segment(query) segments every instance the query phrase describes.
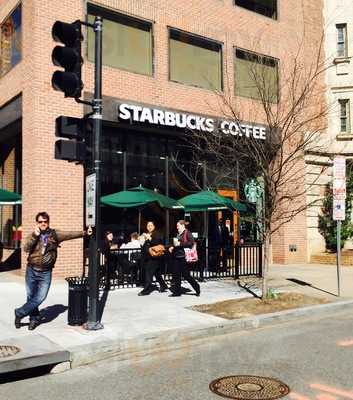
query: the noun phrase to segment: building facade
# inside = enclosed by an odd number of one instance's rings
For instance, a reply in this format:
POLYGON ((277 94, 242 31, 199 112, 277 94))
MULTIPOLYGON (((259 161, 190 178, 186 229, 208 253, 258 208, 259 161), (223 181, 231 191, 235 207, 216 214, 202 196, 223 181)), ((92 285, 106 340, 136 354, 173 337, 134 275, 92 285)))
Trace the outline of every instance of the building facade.
MULTIPOLYGON (((332 162, 334 156, 341 155, 346 158, 346 163, 350 164, 353 154, 352 113, 353 91, 352 79, 353 73, 353 66, 351 61, 353 40, 353 6, 351 2, 344 0, 333 2, 326 0, 324 4, 324 16, 326 72, 325 76, 327 89, 326 98, 329 110, 327 121, 327 140, 324 153, 317 157, 318 165, 311 165, 312 176, 317 176, 323 166, 328 169, 320 178, 316 187, 311 193, 311 198, 323 198, 325 186, 332 181, 332 162)), ((325 250, 325 240, 318 230, 318 216, 321 210, 322 203, 318 202, 317 206, 308 210, 308 239, 309 255, 314 258, 325 250)), ((346 248, 352 248, 352 243, 349 239, 345 244, 346 248)), ((346 218, 352 219, 352 215, 346 215, 346 218)))
MULTIPOLYGON (((64 0, 60 2, 4 0, 0 3, 1 48, 0 59, 0 130, 2 177, 1 187, 22 193, 22 209, 2 208, 3 238, 10 248, 17 244, 7 233, 21 225, 24 236, 32 230, 35 213, 45 210, 50 214, 53 227, 70 230, 82 227, 84 223, 84 172, 82 166, 54 159, 55 119, 60 115, 82 117, 86 108, 52 89, 51 78, 55 68, 50 57, 54 44, 50 30, 56 20, 72 22, 78 19, 91 22, 96 15, 103 15, 103 94, 104 98, 103 123, 103 172, 102 195, 140 184, 166 192, 172 197, 180 197, 190 189, 181 177, 166 164, 172 150, 178 147, 178 137, 185 128, 212 130, 212 120, 225 118, 217 92, 238 100, 251 140, 262 140, 264 121, 250 113, 249 99, 257 98, 245 72, 249 63, 259 63, 270 79, 281 79, 287 54, 302 44, 304 57, 309 59, 313 47, 319 42, 323 23, 323 5, 321 0, 299 2, 271 0, 246 1, 242 0, 154 1, 106 0, 102 1, 64 0)), ((278 232, 273 240, 273 261, 281 263, 299 263, 308 261, 307 218, 304 211, 278 232)), ((82 269, 84 244, 79 240, 64 244, 54 273, 66 276, 78 274, 82 269)), ((93 33, 84 28, 83 57, 84 98, 91 98, 94 84, 93 33)), ((102 209, 105 225, 120 224, 122 219, 130 221, 133 216, 119 211, 102 209)), ((154 217, 164 219, 156 210, 154 217)), ((127 224, 124 229, 133 229, 127 224)))

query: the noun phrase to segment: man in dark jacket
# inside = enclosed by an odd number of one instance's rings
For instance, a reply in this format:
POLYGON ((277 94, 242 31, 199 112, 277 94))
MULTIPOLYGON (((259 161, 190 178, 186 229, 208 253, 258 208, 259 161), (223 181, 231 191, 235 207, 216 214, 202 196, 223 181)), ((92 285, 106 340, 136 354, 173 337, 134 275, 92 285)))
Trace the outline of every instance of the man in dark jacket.
POLYGON ((40 323, 40 315, 38 307, 41 305, 47 296, 51 284, 52 274, 52 269, 54 268, 57 257, 57 248, 62 241, 83 237, 86 233, 82 231, 70 232, 60 232, 49 227, 49 215, 45 212, 41 212, 36 215, 36 226, 33 232, 27 239, 24 246, 24 251, 28 253, 26 275, 26 284, 27 300, 25 304, 15 310, 15 326, 17 329, 21 327, 21 319, 27 316, 30 318, 28 329, 33 331, 40 323))

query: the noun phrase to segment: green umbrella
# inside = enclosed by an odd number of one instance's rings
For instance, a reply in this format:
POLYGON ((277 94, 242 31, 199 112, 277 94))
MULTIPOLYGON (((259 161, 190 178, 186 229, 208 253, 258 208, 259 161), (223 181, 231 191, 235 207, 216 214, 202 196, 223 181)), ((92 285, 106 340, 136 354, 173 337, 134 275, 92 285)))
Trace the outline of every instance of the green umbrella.
POLYGON ((154 202, 157 202, 162 208, 175 209, 182 209, 184 206, 177 201, 153 190, 151 190, 141 186, 133 188, 115 193, 101 197, 101 203, 105 205, 122 208, 142 207, 154 202))
MULTIPOLYGON (((234 201, 226 197, 220 195, 210 190, 202 191, 183 197, 178 201, 184 206, 185 212, 191 212, 202 211, 204 212, 221 210, 226 209, 233 211, 246 211, 246 206, 238 201, 234 201)), ((207 222, 205 228, 206 250, 206 270, 208 267, 208 224, 207 222)))
POLYGON ((4 189, 0 189, 0 205, 12 205, 21 204, 21 196, 18 194, 14 192, 8 191, 4 189))
POLYGON ((101 197, 101 203, 105 205, 122 208, 138 208, 139 213, 138 218, 138 231, 140 234, 141 220, 141 209, 150 204, 155 202, 159 204, 160 207, 170 209, 184 209, 183 205, 177 201, 153 190, 148 189, 140 185, 140 186, 132 188, 101 197))
POLYGON ((247 210, 247 208, 245 204, 239 201, 235 201, 229 198, 222 196, 225 200, 225 202, 229 209, 233 210, 231 211, 246 212, 247 210))
POLYGON ((246 206, 239 201, 235 201, 229 198, 220 195, 212 191, 202 191, 186 196, 178 201, 185 207, 185 212, 202 211, 213 211, 225 209, 229 209, 232 211, 246 211, 246 206))

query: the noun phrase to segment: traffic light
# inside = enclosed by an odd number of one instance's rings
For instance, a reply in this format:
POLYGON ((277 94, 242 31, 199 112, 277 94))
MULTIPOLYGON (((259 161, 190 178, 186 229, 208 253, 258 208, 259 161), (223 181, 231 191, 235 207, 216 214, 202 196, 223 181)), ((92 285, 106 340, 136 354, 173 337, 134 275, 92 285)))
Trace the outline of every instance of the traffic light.
POLYGON ((52 28, 52 36, 55 41, 64 44, 54 47, 52 54, 52 60, 55 65, 64 68, 64 71, 55 71, 52 77, 52 85, 55 90, 64 92, 65 97, 80 98, 83 87, 83 84, 81 78, 81 72, 83 60, 81 54, 81 41, 83 40, 80 21, 76 21, 72 23, 67 23, 59 21, 56 21, 52 28))
POLYGON ((56 136, 64 138, 56 141, 55 146, 55 159, 58 159, 70 161, 83 162, 88 159, 88 150, 86 141, 89 136, 91 127, 90 124, 90 120, 64 116, 60 116, 56 118, 56 127, 55 132, 56 136))

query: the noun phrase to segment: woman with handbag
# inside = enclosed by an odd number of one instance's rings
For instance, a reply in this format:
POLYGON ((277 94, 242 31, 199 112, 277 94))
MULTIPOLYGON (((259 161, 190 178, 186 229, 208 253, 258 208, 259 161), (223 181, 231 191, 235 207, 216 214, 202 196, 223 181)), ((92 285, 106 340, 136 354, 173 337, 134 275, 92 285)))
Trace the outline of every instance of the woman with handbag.
POLYGON ((174 284, 172 290, 171 288, 172 293, 169 297, 176 297, 181 296, 182 292, 181 287, 181 278, 183 277, 192 287, 195 291, 196 296, 200 296, 200 286, 196 280, 190 275, 189 267, 187 263, 185 253, 185 249, 191 249, 194 245, 194 239, 191 233, 185 227, 185 221, 180 219, 177 223, 177 228, 178 234, 174 241, 174 246, 170 247, 169 250, 172 254, 174 258, 174 263, 173 280, 174 284))
POLYGON ((154 288, 152 283, 154 275, 159 284, 159 292, 165 292, 168 288, 161 274, 161 263, 163 255, 165 250, 163 244, 163 240, 161 234, 156 230, 155 225, 153 221, 148 221, 147 226, 147 233, 144 233, 144 237, 145 241, 143 245, 142 250, 143 267, 145 271, 145 283, 144 287, 142 291, 138 293, 139 296, 143 296, 148 295, 153 292, 154 288))

